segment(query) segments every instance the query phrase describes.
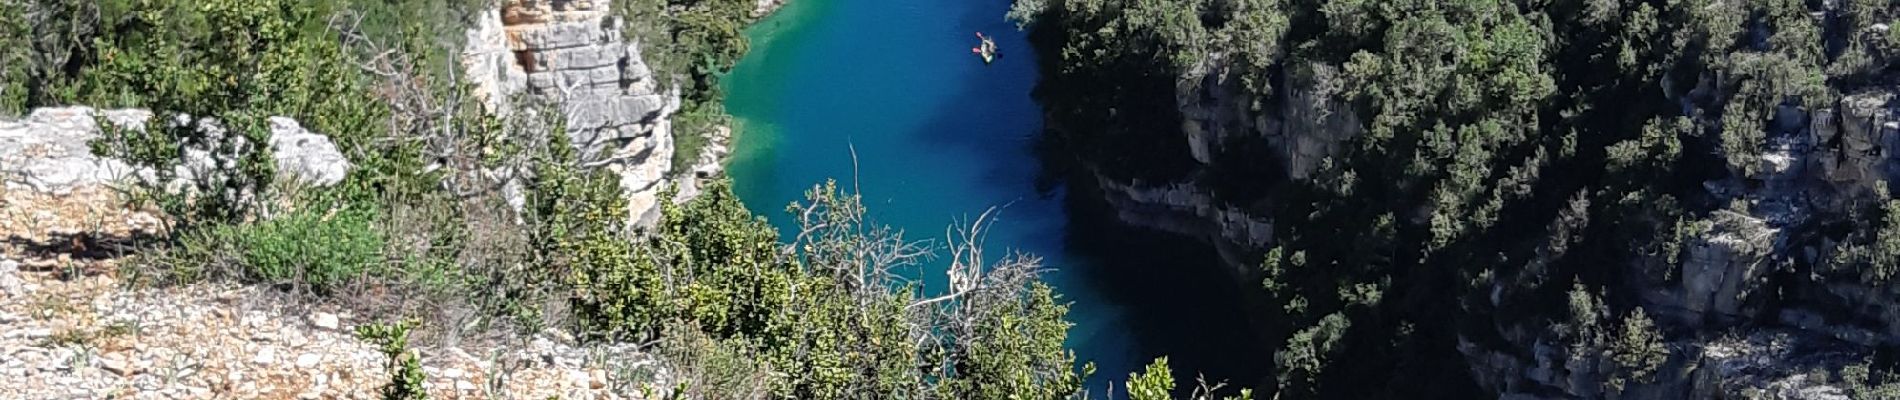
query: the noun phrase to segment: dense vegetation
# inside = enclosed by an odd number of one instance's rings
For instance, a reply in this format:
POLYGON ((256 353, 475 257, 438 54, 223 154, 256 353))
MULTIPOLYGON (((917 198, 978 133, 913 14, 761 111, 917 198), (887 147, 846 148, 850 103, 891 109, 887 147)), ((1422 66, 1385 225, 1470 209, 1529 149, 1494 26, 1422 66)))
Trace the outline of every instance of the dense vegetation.
MULTIPOLYGON (((1611 353, 1617 372, 1607 385, 1649 380, 1669 354, 1659 343, 1663 327, 1639 306, 1643 291, 1680 280, 1687 237, 1748 229, 1750 202, 1705 189, 1704 182, 1750 188, 1772 178, 1763 151, 1808 123, 1788 110, 1818 110, 1866 85, 1885 81, 1900 44, 1890 26, 1900 9, 1887 0, 1818 1, 1770 0, 1018 0, 1010 15, 1030 30, 1046 63, 1040 96, 1052 117, 1048 139, 1090 172, 1122 180, 1189 181, 1211 189, 1219 200, 1275 221, 1274 243, 1250 243, 1262 249, 1267 339, 1281 344, 1272 386, 1280 398, 1458 398, 1474 396, 1458 337, 1496 344, 1498 326, 1540 327, 1555 323, 1576 354, 1611 353), (1291 118, 1280 111, 1307 101, 1354 114, 1363 132, 1304 179, 1294 178, 1260 137, 1310 133, 1273 131, 1274 123, 1235 124, 1218 159, 1204 165, 1193 160, 1181 133, 1186 99, 1227 95, 1212 113, 1240 113, 1239 120, 1291 118)), ((1862 205, 1811 211, 1841 246, 1828 276, 1881 284, 1894 271, 1893 208, 1862 205)))

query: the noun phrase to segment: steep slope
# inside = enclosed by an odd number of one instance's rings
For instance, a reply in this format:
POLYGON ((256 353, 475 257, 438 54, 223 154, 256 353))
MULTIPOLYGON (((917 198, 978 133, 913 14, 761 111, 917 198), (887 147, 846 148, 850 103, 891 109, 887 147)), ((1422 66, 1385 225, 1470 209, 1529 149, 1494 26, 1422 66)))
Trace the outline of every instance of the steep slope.
POLYGON ((1281 398, 1468 397, 1474 391, 1512 398, 1713 398, 1754 394, 1867 396, 1887 379, 1881 364, 1856 369, 1900 338, 1889 311, 1896 254, 1886 237, 1898 214, 1885 187, 1895 174, 1892 63, 1896 43, 1886 23, 1900 12, 1884 2, 1703 1, 1396 2, 1231 0, 1132 1, 1020 0, 1012 15, 1030 21, 1047 64, 1040 96, 1050 114, 1050 158, 1108 203, 1125 223, 1202 238, 1215 246, 1245 287, 1263 283, 1255 319, 1271 325, 1264 339, 1279 345, 1274 386, 1281 398))

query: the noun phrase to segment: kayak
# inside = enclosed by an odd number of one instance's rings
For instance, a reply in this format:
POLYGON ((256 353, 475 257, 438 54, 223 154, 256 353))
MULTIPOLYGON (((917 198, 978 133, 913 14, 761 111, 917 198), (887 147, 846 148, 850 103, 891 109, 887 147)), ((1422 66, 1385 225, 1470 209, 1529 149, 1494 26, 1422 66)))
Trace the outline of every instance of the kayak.
POLYGON ((972 47, 971 52, 978 55, 986 64, 992 63, 998 54, 998 50, 992 38, 984 36, 980 31, 975 34, 981 41, 978 47, 972 47))

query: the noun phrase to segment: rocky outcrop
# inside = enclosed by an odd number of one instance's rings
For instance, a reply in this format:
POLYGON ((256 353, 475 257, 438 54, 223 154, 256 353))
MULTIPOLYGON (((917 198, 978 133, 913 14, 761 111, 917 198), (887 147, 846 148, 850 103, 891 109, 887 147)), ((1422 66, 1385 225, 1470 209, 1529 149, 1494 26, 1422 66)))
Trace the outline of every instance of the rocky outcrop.
MULTIPOLYGON (((1811 371, 1835 371, 1868 358, 1875 348, 1900 344, 1900 311, 1890 305, 1900 302, 1900 293, 1890 285, 1869 282, 1856 270, 1843 270, 1831 260, 1835 245, 1823 226, 1849 216, 1842 213, 1881 201, 1876 189, 1896 177, 1894 149, 1900 148, 1900 118, 1896 117, 1893 88, 1862 88, 1812 111, 1784 104, 1764 133, 1760 166, 1753 175, 1734 175, 1703 183, 1702 188, 1714 203, 1730 205, 1700 218, 1685 234, 1682 252, 1668 276, 1656 276, 1642 270, 1655 263, 1638 261, 1625 266, 1626 291, 1636 293, 1636 306, 1648 310, 1665 326, 1685 333, 1671 345, 1678 358, 1686 357, 1693 362, 1671 363, 1674 374, 1620 393, 1623 398, 1717 398, 1747 396, 1788 399, 1846 399, 1840 388, 1824 385, 1826 378, 1809 376, 1811 371), (1708 332, 1740 332, 1744 339, 1708 340, 1708 332)), ((1578 364, 1554 362, 1547 353, 1563 354, 1562 346, 1552 347, 1553 336, 1526 325, 1498 325, 1496 341, 1484 344, 1468 336, 1461 348, 1482 384, 1510 398, 1603 398, 1608 394, 1589 392, 1602 376, 1566 381, 1549 377, 1594 373, 1578 364)), ((1587 354, 1580 357, 1599 361, 1608 356, 1587 354)))
MULTIPOLYGON (((121 160, 97 157, 93 154, 90 142, 100 137, 100 119, 117 126, 132 129, 143 129, 152 117, 151 112, 136 109, 98 110, 86 107, 39 108, 22 120, 0 122, 0 174, 9 189, 61 194, 88 187, 111 185, 136 176, 150 177, 152 171, 140 171, 121 160)), ((327 186, 342 181, 352 166, 326 136, 305 130, 294 120, 282 117, 269 118, 270 144, 280 178, 317 186, 327 186)), ((173 172, 183 179, 214 173, 219 161, 210 154, 187 148, 187 161, 173 172)), ((216 129, 214 123, 200 120, 201 129, 216 129)))
POLYGON ((1490 366, 1489 373, 1474 375, 1481 385, 1498 391, 1500 399, 1537 400, 1613 398, 1625 400, 1676 399, 1759 398, 1795 400, 1848 400, 1847 390, 1826 376, 1842 366, 1861 362, 1869 349, 1802 330, 1788 329, 1763 329, 1739 336, 1674 341, 1666 344, 1673 354, 1652 379, 1616 378, 1613 359, 1607 354, 1577 351, 1565 344, 1541 339, 1525 347, 1525 355, 1460 340, 1460 348, 1474 365, 1490 366), (1612 381, 1620 381, 1620 389, 1612 381))
POLYGON ((1126 183, 1098 176, 1096 186, 1119 220, 1130 225, 1196 238, 1215 245, 1220 249, 1220 254, 1239 277, 1249 275, 1253 264, 1241 257, 1255 246, 1270 242, 1273 233, 1270 221, 1250 215, 1246 210, 1217 201, 1203 189, 1192 184, 1178 183, 1151 185, 1139 181, 1126 183))
POLYGON ((709 137, 705 148, 701 150, 700 155, 686 171, 686 176, 681 177, 676 199, 689 199, 694 198, 701 194, 706 183, 722 176, 725 172, 724 163, 730 154, 731 128, 721 126, 715 128, 709 137))
POLYGON ((1211 165, 1232 144, 1244 141, 1264 141, 1270 158, 1283 170, 1286 178, 1297 180, 1308 179, 1324 160, 1340 154, 1347 142, 1363 134, 1364 129, 1355 112, 1334 95, 1339 92, 1336 68, 1319 62, 1311 62, 1288 68, 1288 80, 1279 88, 1278 99, 1262 99, 1248 94, 1238 86, 1238 80, 1222 54, 1216 53, 1203 61, 1177 84, 1176 101, 1183 118, 1182 130, 1193 158, 1204 165, 1211 165))
POLYGON ((790 0, 756 0, 756 5, 752 15, 754 18, 763 17, 772 13, 787 4, 790 0))
POLYGON ((613 16, 607 0, 505 0, 496 8, 482 13, 468 35, 463 64, 477 93, 493 113, 509 115, 512 97, 526 96, 556 107, 564 121, 571 144, 580 152, 583 167, 602 168, 619 176, 622 192, 629 201, 630 219, 647 226, 659 217, 658 196, 667 184, 664 176, 671 170, 674 149, 671 117, 681 106, 678 88, 664 90, 641 55, 639 43, 624 40, 622 19, 613 16))
POLYGON ((1771 265, 1770 254, 1773 238, 1780 232, 1767 226, 1763 220, 1731 211, 1717 211, 1711 219, 1715 222, 1704 231, 1692 233, 1683 255, 1679 283, 1656 282, 1656 286, 1642 292, 1645 307, 1665 320, 1684 326, 1731 326, 1745 320, 1756 311, 1753 307, 1744 307, 1752 289, 1759 287, 1771 265))
MULTIPOLYGON (((1335 68, 1316 62, 1293 68, 1285 84, 1278 86, 1277 99, 1260 99, 1242 90, 1229 62, 1221 53, 1213 53, 1177 82, 1175 99, 1182 118, 1182 132, 1191 156, 1205 170, 1213 167, 1227 152, 1238 151, 1248 143, 1265 143, 1265 153, 1250 153, 1245 156, 1264 156, 1278 166, 1283 179, 1309 180, 1325 160, 1339 155, 1350 141, 1364 134, 1364 129, 1353 109, 1335 97, 1339 91, 1335 68)), ((1098 173, 1093 176, 1105 200, 1115 209, 1118 219, 1130 225, 1199 238, 1214 244, 1230 269, 1244 273, 1254 267, 1247 255, 1270 243, 1273 227, 1271 218, 1251 212, 1246 206, 1217 199, 1199 180, 1206 174, 1197 172, 1172 182, 1123 182, 1098 173)))

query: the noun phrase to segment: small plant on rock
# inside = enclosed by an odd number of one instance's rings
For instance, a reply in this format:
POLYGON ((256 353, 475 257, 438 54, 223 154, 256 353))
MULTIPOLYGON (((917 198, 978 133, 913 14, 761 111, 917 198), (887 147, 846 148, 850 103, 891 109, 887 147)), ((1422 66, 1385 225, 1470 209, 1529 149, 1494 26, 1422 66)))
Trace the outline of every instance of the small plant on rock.
POLYGON ((407 321, 394 324, 373 324, 360 326, 356 329, 357 337, 377 344, 382 352, 388 359, 385 367, 390 374, 391 380, 381 391, 382 398, 386 400, 425 400, 429 398, 423 385, 427 378, 422 369, 419 355, 408 347, 408 334, 414 326, 412 322, 407 321))

